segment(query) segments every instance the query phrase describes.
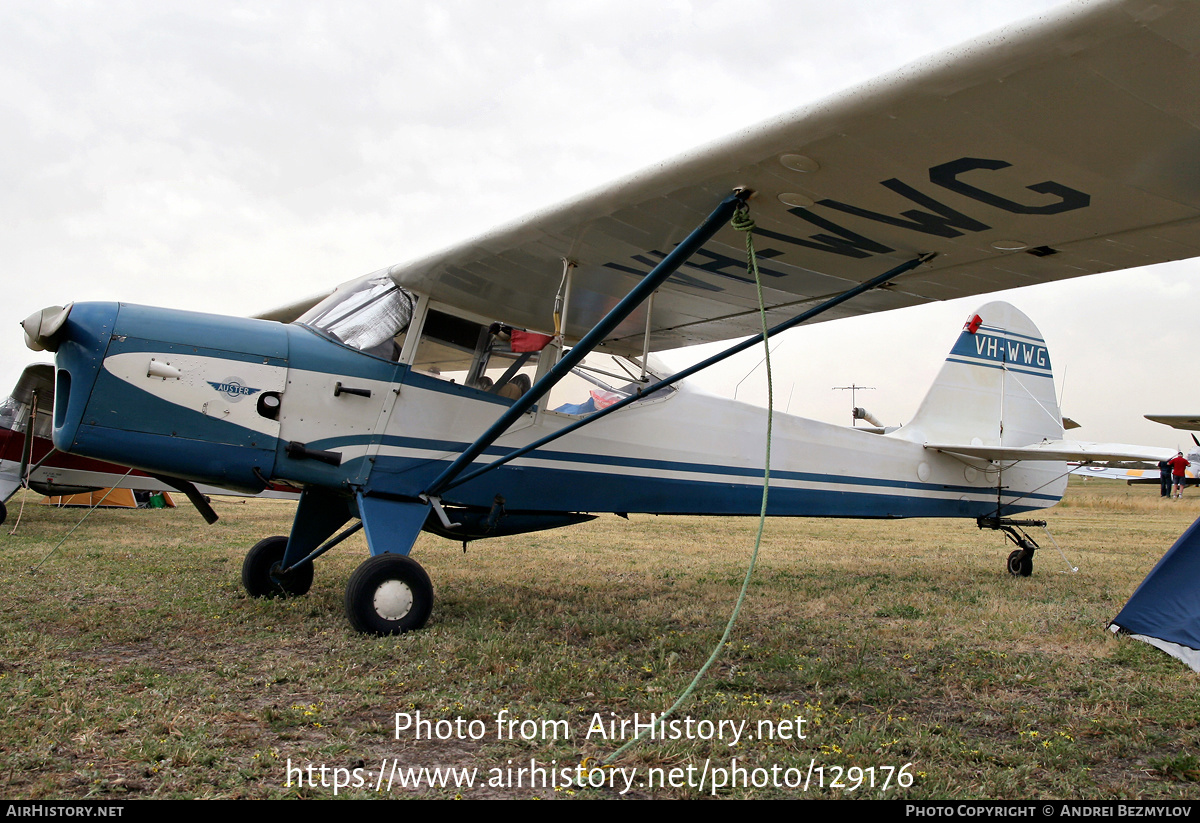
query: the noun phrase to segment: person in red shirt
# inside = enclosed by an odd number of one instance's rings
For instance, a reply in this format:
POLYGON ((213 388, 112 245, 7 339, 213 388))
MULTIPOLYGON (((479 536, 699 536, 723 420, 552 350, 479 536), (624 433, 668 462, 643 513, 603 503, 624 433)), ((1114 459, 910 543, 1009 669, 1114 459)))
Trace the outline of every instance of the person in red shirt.
POLYGON ((1180 451, 1177 456, 1166 462, 1171 467, 1173 484, 1173 496, 1180 500, 1182 496, 1182 489, 1184 484, 1186 469, 1190 464, 1180 451))

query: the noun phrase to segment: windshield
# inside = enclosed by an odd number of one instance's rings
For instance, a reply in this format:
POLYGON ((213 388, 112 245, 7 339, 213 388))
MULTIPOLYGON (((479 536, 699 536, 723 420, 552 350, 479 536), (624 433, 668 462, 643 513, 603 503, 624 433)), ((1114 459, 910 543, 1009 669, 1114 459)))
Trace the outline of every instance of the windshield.
POLYGON ((16 430, 17 426, 17 420, 20 409, 20 405, 13 397, 9 396, 0 403, 0 428, 8 430, 16 430))
POLYGON ((373 352, 406 331, 412 316, 415 302, 411 294, 398 286, 384 273, 364 277, 338 287, 333 294, 301 316, 296 322, 313 328, 359 350, 373 352))

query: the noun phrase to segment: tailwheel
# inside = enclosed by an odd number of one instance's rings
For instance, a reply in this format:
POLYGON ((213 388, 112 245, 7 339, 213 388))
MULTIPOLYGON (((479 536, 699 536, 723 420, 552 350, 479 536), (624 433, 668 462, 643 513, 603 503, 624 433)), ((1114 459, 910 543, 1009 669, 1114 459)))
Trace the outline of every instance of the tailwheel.
POLYGON ((308 592, 313 581, 313 567, 310 561, 284 575, 282 563, 288 540, 286 536, 275 536, 261 540, 250 549, 243 563, 242 574, 243 586, 252 597, 270 598, 302 595, 308 592))
POLYGON ((982 516, 977 519, 977 526, 982 529, 1000 530, 1018 548, 1009 554, 1006 563, 1007 571, 1013 576, 1030 577, 1033 569, 1033 555, 1040 548, 1032 536, 1025 531, 1023 527, 1036 527, 1045 528, 1047 521, 1033 520, 1020 520, 995 516, 982 516))
POLYGON ((345 609, 350 623, 358 632, 379 635, 399 634, 423 627, 430 616, 433 602, 433 587, 424 569, 415 561, 404 555, 385 553, 370 558, 360 565, 351 576, 346 588, 345 609))
POLYGON ((1011 575, 1026 577, 1031 576, 1033 567, 1033 562, 1032 555, 1024 549, 1018 549, 1010 553, 1007 560, 1007 569, 1011 575))

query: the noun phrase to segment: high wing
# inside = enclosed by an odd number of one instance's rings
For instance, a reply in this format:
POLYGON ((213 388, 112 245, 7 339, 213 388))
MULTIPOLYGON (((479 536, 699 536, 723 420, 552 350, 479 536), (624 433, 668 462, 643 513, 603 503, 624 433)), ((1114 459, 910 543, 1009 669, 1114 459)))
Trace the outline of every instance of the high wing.
MULTIPOLYGON (((775 323, 919 254, 936 252, 936 260, 824 316, 829 319, 1200 255, 1200 65, 1200 5, 1184 0, 1117 0, 1067 7, 1058 14, 973 42, 836 97, 753 128, 727 140, 431 256, 388 269, 395 282, 455 308, 543 332, 553 331, 552 311, 564 277, 564 259, 573 263, 565 335, 576 340, 735 188, 748 188, 771 319, 775 323)), ((743 236, 727 226, 658 291, 652 304, 650 347, 658 350, 752 333, 757 327, 753 284, 745 277, 743 236)), ((605 349, 640 353, 647 321, 644 306, 610 334, 605 349)), ((261 316, 290 320, 305 303, 261 316)))
POLYGON ((36 393, 41 399, 41 412, 47 415, 52 408, 54 392, 54 366, 50 363, 35 363, 25 367, 14 388, 11 397, 17 403, 24 405, 30 405, 36 393))
POLYGON ((1143 415, 1146 419, 1167 425, 1177 429, 1195 431, 1200 431, 1200 416, 1192 415, 1143 415))

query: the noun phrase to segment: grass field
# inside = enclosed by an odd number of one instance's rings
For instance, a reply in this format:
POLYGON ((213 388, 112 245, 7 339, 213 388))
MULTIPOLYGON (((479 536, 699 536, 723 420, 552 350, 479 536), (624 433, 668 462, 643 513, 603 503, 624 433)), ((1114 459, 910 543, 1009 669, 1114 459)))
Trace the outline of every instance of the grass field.
POLYGON ((332 797, 336 778, 339 797, 589 797, 631 797, 1169 798, 1200 797, 1200 677, 1153 647, 1109 635, 1104 627, 1175 538, 1200 514, 1200 499, 1160 502, 1156 489, 1093 481, 1070 487, 1066 501, 1046 514, 1068 564, 1043 534, 1032 578, 1011 578, 1003 569, 1009 546, 968 521, 771 520, 745 608, 728 647, 681 714, 677 738, 642 743, 603 773, 615 788, 566 785, 560 771, 613 752, 622 741, 599 736, 594 720, 642 719, 669 706, 718 642, 753 546, 754 520, 607 516, 573 529, 460 545, 424 535, 414 552, 434 581, 437 602, 428 628, 399 638, 364 638, 349 631, 341 608, 345 581, 367 552, 359 535, 319 561, 312 593, 289 601, 247 599, 238 578, 245 549, 263 536, 286 533, 294 505, 275 501, 217 500, 221 521, 210 528, 192 511, 96 511, 35 574, 29 572, 83 514, 27 504, 16 535, 9 536, 20 498, 13 499, 0 553, 4 587, 0 649, 0 777, 5 798, 332 797), (476 768, 474 786, 402 787, 403 768, 476 768), (429 726, 396 732, 397 716, 419 713, 429 726), (529 761, 549 770, 530 788, 529 761), (391 791, 375 791, 380 768, 392 779, 391 791), (728 734, 745 720, 736 746, 728 734))

